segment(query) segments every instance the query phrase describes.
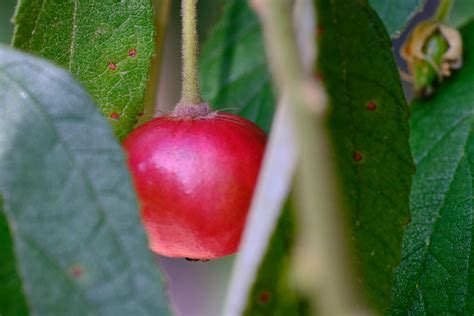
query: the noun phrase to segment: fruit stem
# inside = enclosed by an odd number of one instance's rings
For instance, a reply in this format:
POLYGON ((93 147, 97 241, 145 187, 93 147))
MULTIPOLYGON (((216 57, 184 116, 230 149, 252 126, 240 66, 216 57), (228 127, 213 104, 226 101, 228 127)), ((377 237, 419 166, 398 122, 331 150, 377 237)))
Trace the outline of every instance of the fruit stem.
POLYGON ((182 74, 182 96, 179 104, 186 105, 194 105, 203 103, 200 91, 198 76, 198 46, 197 21, 196 12, 197 0, 182 0, 181 4, 182 16, 182 65, 183 69, 182 74))

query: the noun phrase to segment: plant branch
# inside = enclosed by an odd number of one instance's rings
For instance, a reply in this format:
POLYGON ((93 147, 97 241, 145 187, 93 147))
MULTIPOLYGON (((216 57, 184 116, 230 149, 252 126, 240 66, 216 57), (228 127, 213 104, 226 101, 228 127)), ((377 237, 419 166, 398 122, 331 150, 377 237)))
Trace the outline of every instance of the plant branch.
POLYGON ((156 111, 156 104, 159 87, 161 65, 164 49, 164 40, 169 19, 170 10, 171 4, 171 0, 153 0, 155 31, 156 29, 155 40, 155 54, 152 59, 149 80, 145 94, 143 115, 140 117, 137 125, 141 125, 153 117, 156 111))
POLYGON ((197 21, 196 12, 197 0, 182 0, 182 65, 183 69, 182 78, 182 96, 180 104, 199 104, 203 102, 201 96, 198 78, 198 46, 197 21))
POLYGON ((251 2, 262 19, 268 56, 275 81, 281 95, 287 95, 290 101, 299 150, 299 163, 296 178, 296 195, 299 209, 298 216, 299 233, 294 260, 294 274, 298 286, 309 294, 320 315, 347 315, 364 312, 363 306, 357 293, 347 242, 347 236, 343 211, 331 155, 332 150, 326 125, 326 94, 321 85, 313 80, 310 75, 304 73, 296 43, 291 18, 291 0, 255 0, 251 2))
POLYGON ((453 4, 453 0, 440 0, 438 7, 434 16, 434 20, 441 22, 446 22, 449 16, 453 4))

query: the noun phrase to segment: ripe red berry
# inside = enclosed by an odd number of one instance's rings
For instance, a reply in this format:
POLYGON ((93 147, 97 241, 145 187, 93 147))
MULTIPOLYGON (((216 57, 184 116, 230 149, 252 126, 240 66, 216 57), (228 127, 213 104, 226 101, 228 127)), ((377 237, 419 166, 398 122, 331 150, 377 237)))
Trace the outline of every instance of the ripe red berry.
POLYGON ((133 131, 125 141, 124 146, 128 154, 128 162, 141 205, 141 214, 149 239, 150 248, 155 252, 170 257, 184 257, 196 259, 211 259, 231 254, 237 251, 256 181, 267 137, 256 125, 236 115, 211 113, 193 118, 182 113, 178 116, 163 116, 154 119, 133 131))

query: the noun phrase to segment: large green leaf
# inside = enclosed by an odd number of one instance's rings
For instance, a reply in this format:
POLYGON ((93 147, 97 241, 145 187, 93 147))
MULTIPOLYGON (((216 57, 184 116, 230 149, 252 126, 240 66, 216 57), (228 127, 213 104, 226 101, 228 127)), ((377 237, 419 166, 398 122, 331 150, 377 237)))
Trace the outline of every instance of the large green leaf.
POLYGON ((15 18, 16 28, 13 42, 14 46, 46 58, 67 68, 86 88, 93 97, 103 113, 113 125, 118 138, 124 138, 133 127, 143 107, 145 90, 149 72, 151 57, 154 52, 154 37, 153 8, 150 0, 123 1, 119 0, 96 1, 92 0, 49 1, 43 0, 20 0, 15 18))
POLYGON ((420 11, 425 1, 423 0, 369 0, 370 5, 376 10, 379 16, 385 25, 388 31, 391 36, 397 36, 403 31, 411 17, 412 17, 419 11, 420 11))
POLYGON ((385 310, 389 303, 393 272, 400 260, 400 249, 404 226, 409 221, 409 205, 408 201, 412 175, 414 170, 408 140, 408 109, 402 89, 397 69, 392 52, 391 42, 375 12, 369 7, 366 1, 326 0, 315 0, 318 13, 318 22, 321 27, 319 42, 319 72, 325 83, 330 99, 331 112, 330 125, 338 165, 348 208, 356 256, 360 270, 360 287, 368 297, 369 303, 379 311, 385 310))
POLYGON ((27 315, 28 308, 23 293, 21 285, 21 281, 17 271, 16 262, 13 247, 10 229, 9 228, 3 210, 3 202, 0 196, 0 285, 0 315, 27 315))
POLYGON ((200 60, 200 79, 203 95, 213 108, 237 114, 255 122, 266 131, 269 131, 275 107, 275 103, 268 70, 265 51, 259 22, 258 18, 249 5, 247 0, 228 0, 225 4, 222 15, 216 24, 203 47, 200 60))
POLYGON ((47 63, 4 47, 0 47, 0 160, 0 191, 4 198, 4 207, 12 234, 18 266, 32 315, 164 315, 169 314, 163 289, 163 282, 146 245, 146 238, 141 225, 136 201, 122 151, 109 126, 98 112, 91 98, 66 72, 47 63))
POLYGON ((411 145, 417 168, 411 195, 412 220, 407 229, 404 239, 401 265, 397 270, 393 294, 392 315, 474 315, 474 246, 473 242, 474 228, 474 89, 474 23, 470 23, 462 30, 465 46, 465 63, 462 69, 440 87, 432 99, 417 102, 413 105, 411 125, 411 145))

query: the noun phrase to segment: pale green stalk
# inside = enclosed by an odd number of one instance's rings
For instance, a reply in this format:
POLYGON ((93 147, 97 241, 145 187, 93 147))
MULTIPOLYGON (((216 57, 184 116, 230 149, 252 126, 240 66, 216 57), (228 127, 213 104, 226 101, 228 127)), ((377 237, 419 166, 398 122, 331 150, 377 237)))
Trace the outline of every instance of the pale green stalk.
POLYGON ((310 76, 304 73, 296 43, 291 17, 291 0, 253 0, 252 4, 261 17, 270 64, 280 95, 287 95, 292 108, 291 114, 296 128, 299 151, 299 161, 296 179, 296 194, 298 205, 298 219, 299 231, 293 268, 298 286, 308 294, 317 309, 317 314, 334 316, 343 315, 366 314, 366 310, 356 289, 347 242, 347 230, 333 162, 332 149, 326 124, 326 94, 321 85, 313 81, 310 76))
POLYGON ((441 22, 445 22, 448 20, 453 4, 453 0, 440 0, 437 11, 436 12, 434 16, 434 20, 441 22))
POLYGON ((182 97, 180 103, 183 104, 198 104, 203 103, 201 96, 198 78, 198 46, 197 21, 196 12, 197 0, 182 0, 182 65, 183 69, 182 78, 182 97))

